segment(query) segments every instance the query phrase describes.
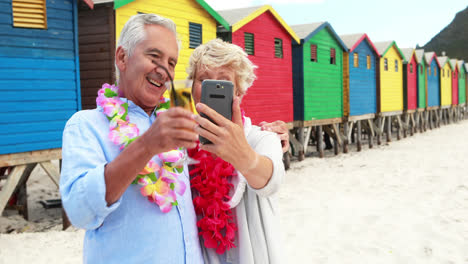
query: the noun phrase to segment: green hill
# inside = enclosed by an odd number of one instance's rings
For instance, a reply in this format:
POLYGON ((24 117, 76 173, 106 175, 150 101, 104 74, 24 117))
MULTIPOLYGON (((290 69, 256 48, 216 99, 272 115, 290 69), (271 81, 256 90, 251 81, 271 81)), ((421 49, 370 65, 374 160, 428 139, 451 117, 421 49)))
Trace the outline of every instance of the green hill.
POLYGON ((468 6, 465 10, 458 12, 452 22, 435 36, 423 47, 425 51, 435 51, 439 57, 440 56, 444 50, 449 58, 461 59, 468 63, 468 6))

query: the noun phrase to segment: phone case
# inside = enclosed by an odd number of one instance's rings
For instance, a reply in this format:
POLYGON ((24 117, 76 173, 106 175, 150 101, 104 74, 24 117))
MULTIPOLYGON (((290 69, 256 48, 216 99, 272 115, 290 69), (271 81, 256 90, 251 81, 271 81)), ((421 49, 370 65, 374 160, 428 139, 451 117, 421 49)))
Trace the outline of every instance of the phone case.
MULTIPOLYGON (((223 80, 204 80, 202 83, 202 87, 201 102, 205 104, 229 120, 232 120, 232 110, 233 92, 234 86, 232 82, 223 80)), ((200 136, 200 142, 203 144, 210 144, 211 142, 205 138, 200 136)), ((216 123, 208 117, 202 113, 201 116, 208 118, 211 122, 216 123)))

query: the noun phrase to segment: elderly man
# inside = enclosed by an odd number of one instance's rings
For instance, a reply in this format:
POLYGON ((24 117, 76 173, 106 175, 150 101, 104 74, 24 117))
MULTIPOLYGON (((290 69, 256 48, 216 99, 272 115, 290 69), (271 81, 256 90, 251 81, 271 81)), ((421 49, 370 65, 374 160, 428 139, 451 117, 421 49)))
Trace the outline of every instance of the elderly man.
MULTIPOLYGON (((118 78, 118 87, 104 86, 97 100, 101 107, 97 109, 81 111, 72 116, 64 128, 62 153, 63 159, 60 189, 64 207, 73 226, 86 229, 83 253, 84 263, 203 263, 199 242, 187 166, 171 169, 171 157, 166 154, 179 147, 195 148, 199 136, 193 131, 196 125, 190 112, 181 108, 171 108, 156 117, 156 110, 161 103, 160 99, 166 89, 165 83, 172 79, 179 51, 175 25, 171 20, 152 14, 132 16, 122 30, 115 56, 116 71, 118 78), (146 183, 156 171, 166 180, 146 183)), ((264 128, 284 135, 287 131, 282 122, 270 124, 264 124, 264 128)))
MULTIPOLYGON (((178 56, 178 48, 175 25, 171 20, 150 14, 133 16, 123 28, 118 44, 115 57, 116 69, 118 73, 118 88, 124 102, 128 102, 128 120, 138 128, 140 136, 123 150, 109 139, 109 119, 98 109, 77 112, 67 123, 63 135, 63 162, 60 186, 63 204, 72 224, 77 227, 86 229, 83 253, 85 263, 203 263, 197 234, 196 219, 192 202, 190 188, 177 197, 177 204, 166 214, 139 192, 142 186, 131 184, 151 159, 159 166, 163 166, 162 161, 157 155, 179 147, 194 148, 199 136, 193 131, 194 125, 191 112, 178 108, 172 108, 156 118, 153 112, 166 88, 164 84, 171 79, 168 73, 173 75, 178 56)), ((188 170, 186 166, 179 177, 182 185, 189 186, 188 170)))

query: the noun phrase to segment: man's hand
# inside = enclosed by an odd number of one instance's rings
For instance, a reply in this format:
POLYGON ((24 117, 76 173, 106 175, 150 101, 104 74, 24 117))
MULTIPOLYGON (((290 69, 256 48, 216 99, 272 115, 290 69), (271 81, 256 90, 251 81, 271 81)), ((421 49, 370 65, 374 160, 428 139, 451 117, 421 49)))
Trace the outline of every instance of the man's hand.
POLYGON ((174 107, 165 112, 160 114, 152 125, 142 136, 144 140, 146 149, 154 155, 180 147, 191 148, 195 148, 198 140, 198 135, 194 130, 197 125, 194 120, 191 112, 179 107, 174 107))
POLYGON ((280 120, 278 120, 271 123, 266 123, 268 122, 262 121, 259 125, 263 131, 270 131, 276 133, 277 133, 280 138, 282 146, 283 153, 287 152, 289 149, 289 132, 287 126, 285 122, 280 120))

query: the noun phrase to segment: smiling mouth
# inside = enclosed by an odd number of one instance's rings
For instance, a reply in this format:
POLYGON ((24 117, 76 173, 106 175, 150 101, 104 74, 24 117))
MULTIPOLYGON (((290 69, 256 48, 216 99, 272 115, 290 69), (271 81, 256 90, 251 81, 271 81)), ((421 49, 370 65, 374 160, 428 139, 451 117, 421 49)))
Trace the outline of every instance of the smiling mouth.
POLYGON ((145 78, 149 81, 148 82, 155 86, 159 88, 163 85, 162 84, 148 77, 145 78))

